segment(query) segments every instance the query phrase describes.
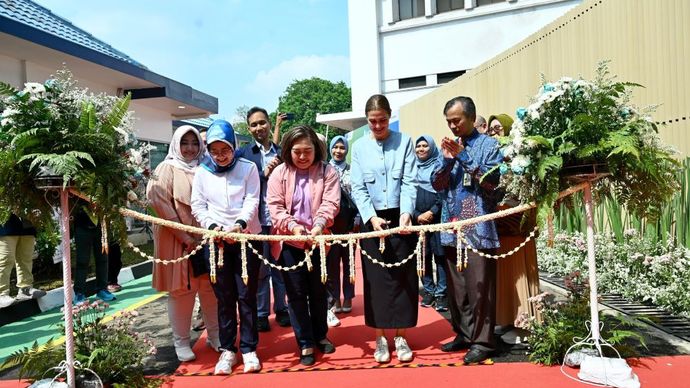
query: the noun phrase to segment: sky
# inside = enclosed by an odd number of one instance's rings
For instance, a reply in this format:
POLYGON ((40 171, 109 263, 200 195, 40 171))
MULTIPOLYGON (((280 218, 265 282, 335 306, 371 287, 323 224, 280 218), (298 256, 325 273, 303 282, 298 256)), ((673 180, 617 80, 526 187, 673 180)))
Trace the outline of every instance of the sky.
POLYGON ((314 77, 350 84, 347 9, 347 0, 129 0, 107 1, 81 0, 34 0, 45 7, 159 74, 190 86, 195 89, 219 98, 219 117, 232 120, 239 105, 262 106, 271 112, 277 108, 279 97, 292 81, 314 77))

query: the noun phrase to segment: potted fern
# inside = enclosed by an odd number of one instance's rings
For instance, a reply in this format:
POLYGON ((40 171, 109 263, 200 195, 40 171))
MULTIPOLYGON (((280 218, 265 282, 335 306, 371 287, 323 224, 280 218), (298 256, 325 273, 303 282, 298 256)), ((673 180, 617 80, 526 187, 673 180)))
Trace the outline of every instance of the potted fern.
POLYGON ((52 209, 42 188, 53 188, 57 185, 72 186, 90 198, 94 215, 100 219, 108 219, 108 224, 124 233, 124 223, 117 210, 129 201, 141 198, 135 191, 144 189, 139 179, 148 174, 145 156, 148 146, 137 144, 133 131, 133 116, 128 110, 129 96, 120 98, 103 94, 92 94, 86 89, 78 87, 70 72, 64 68, 44 83, 26 83, 23 89, 19 90, 6 83, 0 83, 0 181, 11 183, 0 186, 0 224, 12 213, 30 220, 37 226, 51 223, 52 209))
POLYGON ((604 195, 613 195, 634 214, 654 219, 658 215, 659 205, 667 202, 680 187, 676 177, 680 167, 671 149, 663 145, 659 139, 657 126, 649 115, 653 111, 653 107, 640 111, 630 104, 631 90, 639 84, 616 81, 610 74, 607 62, 600 62, 593 81, 564 77, 554 82, 543 81, 538 93, 527 108, 519 108, 509 136, 501 140, 505 162, 498 166, 502 174, 502 185, 522 203, 537 202, 537 220, 541 225, 552 211, 559 192, 572 183, 565 175, 580 174, 603 177, 595 183, 595 190, 604 195))

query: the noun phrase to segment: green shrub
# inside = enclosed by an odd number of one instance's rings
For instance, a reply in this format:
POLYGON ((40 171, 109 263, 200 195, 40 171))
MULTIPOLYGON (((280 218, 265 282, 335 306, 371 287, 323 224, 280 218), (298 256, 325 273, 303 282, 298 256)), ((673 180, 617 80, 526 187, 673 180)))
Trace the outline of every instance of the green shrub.
MULTIPOLYGON (((547 365, 561 364, 568 349, 578 340, 582 340, 588 336, 589 329, 588 322, 590 318, 589 295, 589 288, 581 272, 576 271, 566 278, 566 287, 570 293, 566 301, 558 301, 551 295, 545 292, 530 299, 536 305, 542 316, 542 320, 526 319, 524 315, 516 322, 517 326, 527 329, 532 333, 528 338, 529 352, 529 357, 532 362, 547 365)), ((645 347, 644 338, 627 328, 637 325, 621 316, 608 318, 601 331, 601 338, 617 348, 625 356, 636 356, 636 351, 632 345, 637 342, 645 347)), ((611 349, 603 348, 612 353, 611 349)))

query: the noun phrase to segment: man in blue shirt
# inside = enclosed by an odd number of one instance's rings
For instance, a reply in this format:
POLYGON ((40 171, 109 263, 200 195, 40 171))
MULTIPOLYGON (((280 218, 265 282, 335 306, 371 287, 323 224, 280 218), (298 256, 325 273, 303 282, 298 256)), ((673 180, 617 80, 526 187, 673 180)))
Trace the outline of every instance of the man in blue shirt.
MULTIPOLYGON (((273 168, 280 162, 276 158, 281 152, 280 147, 271 141, 271 123, 267 112, 264 108, 254 107, 247 112, 247 120, 248 128, 255 141, 246 145, 238 150, 237 157, 242 157, 255 163, 258 168, 261 188, 260 192, 259 217, 262 227, 262 234, 270 234, 271 226, 271 219, 266 203, 268 177, 273 168)), ((260 268, 257 298, 257 312, 258 316, 257 325, 258 331, 265 332, 270 330, 268 318, 270 314, 270 285, 273 284, 274 310, 276 317, 276 322, 281 326, 290 326, 290 320, 286 300, 286 292, 283 280, 279 273, 262 263, 260 268)), ((264 241, 262 255, 271 260, 269 243, 264 241)))
MULTIPOLYGON (((461 242, 461 253, 467 250, 466 267, 458 271, 455 233, 445 232, 440 236, 446 253, 446 268, 452 326, 457 335, 454 340, 442 346, 443 351, 450 352, 470 348, 463 361, 469 364, 481 362, 489 358, 496 348, 493 332, 495 323, 496 263, 494 259, 486 259, 464 246, 468 243, 473 249, 492 254, 500 246, 494 221, 487 221, 463 227, 462 232, 466 241, 461 242)), ((445 137, 440 144, 444 159, 443 165, 432 174, 433 189, 445 193, 445 207, 441 222, 452 222, 476 217, 495 212, 497 201, 495 190, 500 176, 497 170, 485 177, 486 173, 502 161, 497 141, 490 137, 479 133, 475 127, 476 107, 470 97, 455 97, 447 102, 443 111, 449 128, 453 134, 453 138, 445 137)))

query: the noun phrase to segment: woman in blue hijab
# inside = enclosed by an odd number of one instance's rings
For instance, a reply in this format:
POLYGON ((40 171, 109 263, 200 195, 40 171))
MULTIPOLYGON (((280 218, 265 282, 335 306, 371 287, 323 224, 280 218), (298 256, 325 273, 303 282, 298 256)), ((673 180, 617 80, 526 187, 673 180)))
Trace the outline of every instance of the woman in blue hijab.
MULTIPOLYGON (((422 135, 415 140, 415 151, 417 158, 417 194, 415 210, 413 216, 413 223, 420 225, 435 224, 440 222, 443 199, 433 188, 431 184, 431 176, 434 170, 442 165, 442 157, 432 137, 428 135, 422 135)), ((422 281, 424 292, 421 303, 422 308, 435 306, 437 311, 448 311, 446 276, 444 268, 444 252, 440 242, 440 232, 427 233, 425 271, 422 281), (431 260, 432 254, 436 265, 436 281, 434 281, 433 268, 431 260)))
MULTIPOLYGON (((254 163, 235 156, 236 146, 235 133, 230 123, 224 120, 215 120, 208 129, 206 139, 208 156, 197 170, 193 180, 191 200, 192 213, 200 225, 206 229, 240 233, 258 234, 262 231, 258 216, 260 189, 258 170, 254 163)), ((218 302, 219 337, 221 354, 215 368, 214 375, 227 375, 232 373, 233 366, 239 362, 238 349, 241 353, 245 373, 258 372, 262 367, 256 352, 258 342, 257 313, 257 304, 256 299, 259 264, 251 249, 247 249, 247 270, 249 278, 246 285, 242 280, 241 248, 239 242, 229 239, 211 242, 204 252, 209 264, 210 250, 214 250, 214 256, 222 251, 216 247, 223 247, 223 266, 217 268, 215 283, 212 278, 212 287, 218 302), (239 347, 236 345, 239 336, 239 347)))
MULTIPOLYGON (((349 279, 349 269, 350 265, 348 248, 336 244, 331 247, 327 260, 328 264, 328 277, 327 288, 330 294, 329 303, 330 311, 334 313, 349 313, 352 309, 352 300, 354 296, 354 286, 349 279), (340 298, 342 289, 342 304, 340 298)), ((338 135, 331 140, 329 149, 331 156, 330 164, 335 167, 340 179, 341 193, 341 202, 340 211, 334 222, 332 230, 334 234, 346 234, 352 231, 357 213, 356 208, 350 197, 351 190, 350 165, 346 162, 349 146, 345 137, 338 135)), ((340 324, 337 318, 329 313, 329 325, 336 326, 340 324)))

